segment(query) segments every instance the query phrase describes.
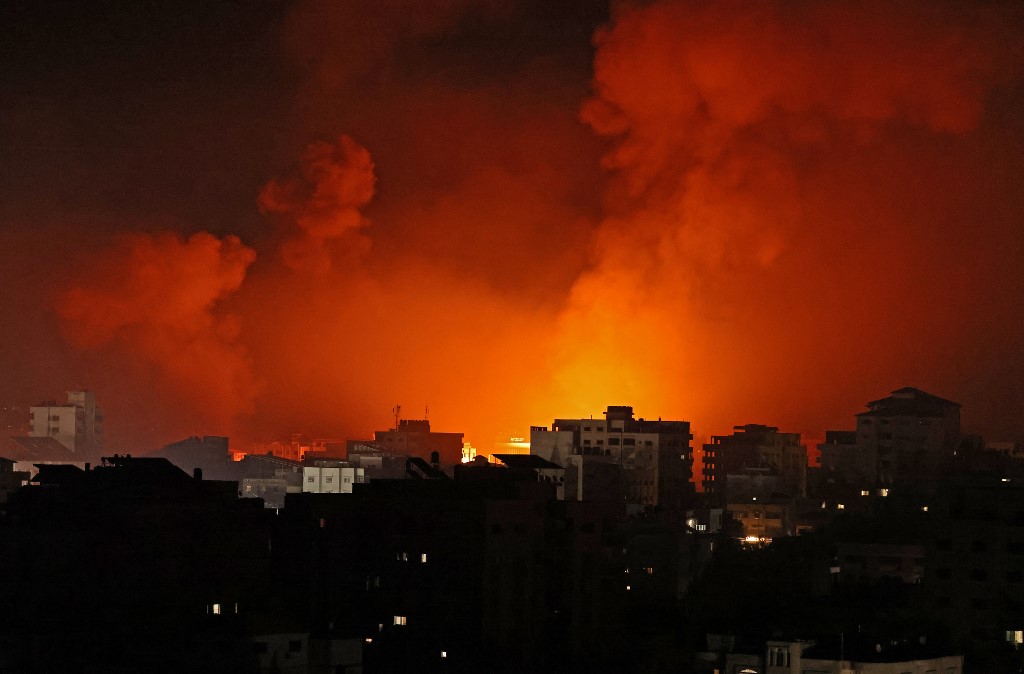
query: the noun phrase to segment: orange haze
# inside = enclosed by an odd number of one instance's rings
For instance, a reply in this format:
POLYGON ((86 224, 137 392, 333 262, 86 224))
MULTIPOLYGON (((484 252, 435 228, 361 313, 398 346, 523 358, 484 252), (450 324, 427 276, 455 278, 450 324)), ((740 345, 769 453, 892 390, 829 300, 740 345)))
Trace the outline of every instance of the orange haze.
MULTIPOLYGON (((734 424, 763 423, 821 438, 826 428, 850 426, 864 402, 909 384, 964 402, 967 427, 1002 436, 1024 436, 1024 326, 1021 319, 1024 203, 1017 180, 1024 174, 1021 10, 1012 3, 926 2, 617 2, 599 29, 536 3, 434 1, 411 13, 403 2, 302 2, 281 24, 282 46, 298 79, 253 185, 248 223, 233 233, 198 222, 151 222, 107 245, 88 262, 51 279, 59 323, 81 362, 70 368, 107 402, 110 440, 152 446, 191 433, 226 433, 242 442, 300 431, 315 436, 360 437, 390 425, 393 405, 418 418, 428 405, 435 430, 460 431, 485 452, 497 434, 630 403, 640 416, 690 419, 698 436, 727 432, 734 424)), ((51 372, 52 391, 74 385, 51 372)))

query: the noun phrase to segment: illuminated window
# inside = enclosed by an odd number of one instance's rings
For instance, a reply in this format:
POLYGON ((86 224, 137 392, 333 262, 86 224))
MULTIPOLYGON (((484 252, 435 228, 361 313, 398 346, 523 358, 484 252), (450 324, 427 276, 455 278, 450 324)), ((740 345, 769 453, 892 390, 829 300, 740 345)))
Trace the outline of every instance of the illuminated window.
POLYGON ((1010 643, 1017 645, 1024 644, 1024 630, 1015 630, 1011 631, 1006 631, 1006 640, 1010 643))
POLYGON ((652 575, 653 573, 653 567, 644 567, 644 572, 648 575, 652 575))
POLYGON ((868 496, 870 495, 870 491, 868 490, 861 490, 860 494, 862 495, 860 496, 868 496))
POLYGON ((447 655, 446 651, 441 651, 441 658, 446 658, 447 656, 447 655))
POLYGON ((421 556, 421 563, 426 563, 427 561, 427 553, 422 553, 421 556))
POLYGON ((626 591, 630 591, 631 590, 631 586, 630 585, 626 585, 626 591))
POLYGON ((921 510, 923 511, 921 512, 928 512, 929 509, 928 506, 922 506, 921 510))
POLYGON ((407 623, 407 617, 405 616, 396 615, 393 619, 393 624, 399 626, 405 626, 407 623))
POLYGON ((222 611, 221 606, 221 604, 217 603, 216 603, 212 605, 212 613, 215 615, 220 615, 222 611))
POLYGON ((837 509, 837 510, 841 510, 845 509, 845 505, 841 503, 840 503, 836 505, 837 509))
POLYGON ((883 488, 879 490, 879 495, 882 497, 887 497, 889 494, 889 489, 887 488, 883 488))

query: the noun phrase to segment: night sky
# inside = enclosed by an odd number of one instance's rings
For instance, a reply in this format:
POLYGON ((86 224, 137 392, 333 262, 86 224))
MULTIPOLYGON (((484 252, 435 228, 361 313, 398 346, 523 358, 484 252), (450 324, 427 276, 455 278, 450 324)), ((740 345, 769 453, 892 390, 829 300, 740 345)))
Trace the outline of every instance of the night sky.
POLYGON ((631 403, 639 416, 690 419, 698 436, 728 432, 735 423, 766 423, 819 439, 827 428, 848 428, 864 403, 908 384, 963 403, 965 428, 993 440, 1024 439, 1024 6, 1020 2, 603 2, 534 0, 325 2, 59 2, 8 0, 0 12, 0 402, 30 405, 73 388, 93 388, 106 414, 108 448, 142 451, 191 434, 231 434, 234 446, 298 432, 324 437, 364 437, 391 424, 395 403, 409 419, 429 411, 434 430, 460 431, 485 452, 496 435, 631 403))

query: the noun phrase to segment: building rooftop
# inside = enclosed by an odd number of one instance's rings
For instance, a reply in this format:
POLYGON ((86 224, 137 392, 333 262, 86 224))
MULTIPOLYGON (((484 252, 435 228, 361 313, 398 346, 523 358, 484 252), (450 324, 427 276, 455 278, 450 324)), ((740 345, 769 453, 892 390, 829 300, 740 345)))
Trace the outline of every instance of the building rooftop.
POLYGON ((83 458, 70 450, 54 438, 50 437, 13 436, 4 440, 2 450, 4 456, 15 461, 48 462, 81 462, 83 458))
POLYGON ((867 402, 868 411, 862 412, 855 416, 914 416, 941 417, 952 408, 960 409, 960 404, 934 395, 913 387, 906 387, 895 390, 889 397, 867 402))
POLYGON ((506 466, 515 469, 558 469, 562 467, 537 455, 529 454, 493 454, 492 456, 506 466))

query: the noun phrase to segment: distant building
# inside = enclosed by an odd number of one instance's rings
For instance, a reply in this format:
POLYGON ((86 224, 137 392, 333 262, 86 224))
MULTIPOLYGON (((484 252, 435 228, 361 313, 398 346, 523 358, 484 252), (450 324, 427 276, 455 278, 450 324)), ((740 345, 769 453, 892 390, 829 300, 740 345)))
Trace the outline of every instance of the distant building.
POLYGON ((265 508, 283 508, 288 493, 298 493, 302 492, 303 464, 269 454, 262 455, 248 454, 236 463, 239 476, 239 495, 244 498, 263 498, 265 508))
POLYGON ((636 419, 631 406, 608 406, 603 419, 556 419, 549 430, 542 426, 531 426, 530 444, 531 453, 566 467, 566 491, 568 499, 576 486, 576 500, 589 500, 601 497, 598 493, 585 488, 588 480, 584 474, 591 463, 617 466, 621 472, 626 502, 640 507, 651 508, 656 507, 680 509, 693 493, 689 480, 692 464, 690 423, 686 421, 671 421, 636 419))
POLYGON ((30 437, 51 437, 76 454, 98 458, 103 449, 103 417, 96 404, 95 393, 88 391, 68 391, 66 404, 59 405, 55 402, 45 402, 31 408, 30 437))
POLYGON ((857 444, 857 431, 829 430, 826 434, 825 442, 817 445, 820 453, 819 464, 825 472, 842 474, 850 483, 872 485, 876 482, 877 458, 863 446, 857 444))
POLYGON ((825 443, 820 445, 822 468, 839 476, 849 485, 867 488, 899 482, 928 481, 936 479, 942 467, 952 459, 960 442, 960 405, 913 387, 906 387, 893 391, 890 396, 867 403, 868 410, 858 414, 856 431, 827 431, 825 443))
POLYGON ((704 445, 702 473, 704 491, 720 504, 757 497, 799 497, 806 494, 807 465, 807 448, 800 443, 800 433, 780 433, 778 428, 757 424, 735 426, 732 436, 712 436, 710 443, 704 445))
MULTIPOLYGON (((370 444, 387 453, 413 456, 428 460, 433 452, 438 452, 442 464, 446 465, 459 464, 463 460, 464 433, 432 432, 429 420, 411 420, 401 419, 397 427, 384 431, 375 431, 373 442, 361 441, 354 444, 370 444)), ((349 443, 349 452, 352 452, 352 443, 349 443)))
POLYGON ((943 464, 953 457, 960 440, 960 405, 913 387, 905 387, 892 392, 889 397, 869 402, 867 411, 857 415, 857 444, 869 455, 877 456, 877 477, 880 483, 891 483, 901 480, 935 477, 943 464))
POLYGON ((237 479, 234 462, 228 446, 229 438, 222 436, 194 436, 167 445, 153 455, 165 457, 173 464, 188 474, 192 474, 196 468, 200 468, 207 479, 224 480, 237 479))

